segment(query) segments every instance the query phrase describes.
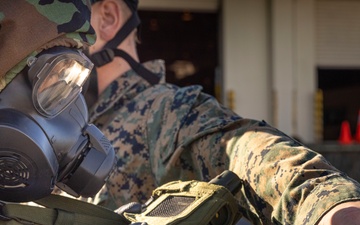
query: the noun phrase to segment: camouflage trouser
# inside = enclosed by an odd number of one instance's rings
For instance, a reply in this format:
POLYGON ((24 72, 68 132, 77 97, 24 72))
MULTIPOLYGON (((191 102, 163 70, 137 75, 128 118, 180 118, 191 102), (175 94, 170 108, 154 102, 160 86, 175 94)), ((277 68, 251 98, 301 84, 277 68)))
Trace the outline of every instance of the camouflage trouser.
MULTIPOLYGON (((234 171, 245 182, 243 187, 236 197, 243 209, 243 215, 256 224, 314 224, 324 211, 329 209, 338 202, 360 197, 360 187, 335 169, 320 155, 308 149, 276 129, 269 126, 266 123, 243 119, 220 130, 216 130, 182 145, 169 153, 165 151, 153 151, 148 154, 132 157, 132 163, 119 166, 111 178, 108 187, 113 199, 103 202, 106 206, 115 207, 133 201, 143 201, 148 198, 155 187, 172 180, 188 180, 195 179, 208 181, 226 169, 234 171), (127 185, 119 185, 122 181, 127 185)), ((104 191, 100 199, 107 196, 108 192, 104 191)))

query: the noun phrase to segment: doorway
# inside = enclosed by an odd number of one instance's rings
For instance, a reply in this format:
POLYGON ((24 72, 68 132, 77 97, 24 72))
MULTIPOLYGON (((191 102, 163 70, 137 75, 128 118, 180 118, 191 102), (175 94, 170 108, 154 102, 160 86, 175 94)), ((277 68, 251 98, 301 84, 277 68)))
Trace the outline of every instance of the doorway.
POLYGON ((211 12, 197 12, 153 11, 139 10, 139 15, 142 21, 141 30, 141 43, 138 47, 138 52, 141 62, 156 59, 164 59, 166 67, 166 81, 180 86, 194 85, 194 84, 203 86, 203 91, 211 95, 215 96, 215 75, 219 63, 218 50, 218 14, 211 12))
POLYGON ((360 108, 360 69, 330 68, 318 68, 318 88, 322 90, 323 94, 323 138, 325 141, 336 140, 339 138, 341 127, 341 123, 346 120, 349 121, 351 133, 355 135, 358 119, 358 115, 360 108))

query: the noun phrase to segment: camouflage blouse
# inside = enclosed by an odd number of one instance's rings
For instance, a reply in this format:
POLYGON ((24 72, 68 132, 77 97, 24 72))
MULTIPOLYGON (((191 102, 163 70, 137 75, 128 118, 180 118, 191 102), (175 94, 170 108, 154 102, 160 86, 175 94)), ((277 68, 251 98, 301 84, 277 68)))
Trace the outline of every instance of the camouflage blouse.
POLYGON ((145 202, 154 188, 169 181, 195 179, 208 181, 227 168, 233 171, 243 180, 243 187, 236 196, 241 206, 243 216, 255 224, 315 224, 324 213, 340 202, 360 199, 360 185, 332 166, 320 155, 265 122, 242 118, 217 102, 215 98, 201 92, 201 86, 180 87, 165 83, 165 73, 164 62, 158 59, 143 65, 161 77, 159 84, 150 85, 133 71, 129 71, 122 75, 107 88, 90 112, 92 120, 100 128, 113 144, 118 156, 117 167, 104 188, 93 201, 111 208, 115 208, 131 201, 145 202))

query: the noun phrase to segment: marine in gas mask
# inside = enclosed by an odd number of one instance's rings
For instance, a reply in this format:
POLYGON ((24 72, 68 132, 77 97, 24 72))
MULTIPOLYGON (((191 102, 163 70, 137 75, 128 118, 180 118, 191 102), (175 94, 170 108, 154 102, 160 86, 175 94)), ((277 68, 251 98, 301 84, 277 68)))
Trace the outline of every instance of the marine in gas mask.
POLYGON ((48 195, 52 192, 55 186, 74 196, 90 197, 96 194, 103 185, 114 166, 115 160, 114 150, 109 142, 105 137, 94 125, 88 124, 87 106, 81 92, 93 67, 92 62, 84 55, 83 50, 94 41, 94 32, 90 25, 90 1, 73 1, 49 0, 35 1, 6 0, 0 3, 0 154, 0 200, 16 202, 32 201, 48 195))

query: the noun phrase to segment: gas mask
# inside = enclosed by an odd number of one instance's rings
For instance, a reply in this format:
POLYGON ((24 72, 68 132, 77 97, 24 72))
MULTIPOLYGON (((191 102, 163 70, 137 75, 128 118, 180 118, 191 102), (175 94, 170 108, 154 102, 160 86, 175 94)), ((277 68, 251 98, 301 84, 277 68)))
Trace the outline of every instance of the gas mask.
POLYGON ((104 184, 115 164, 115 153, 110 143, 100 131, 93 125, 87 123, 88 119, 87 105, 80 91, 93 66, 89 59, 79 50, 60 47, 56 47, 45 51, 35 57, 29 57, 27 67, 11 81, 0 94, 0 200, 15 202, 33 201, 48 195, 53 191, 55 185, 69 194, 74 196, 93 197, 104 184))

